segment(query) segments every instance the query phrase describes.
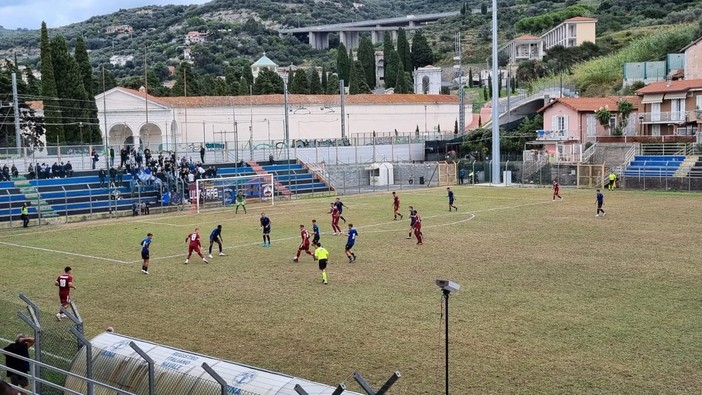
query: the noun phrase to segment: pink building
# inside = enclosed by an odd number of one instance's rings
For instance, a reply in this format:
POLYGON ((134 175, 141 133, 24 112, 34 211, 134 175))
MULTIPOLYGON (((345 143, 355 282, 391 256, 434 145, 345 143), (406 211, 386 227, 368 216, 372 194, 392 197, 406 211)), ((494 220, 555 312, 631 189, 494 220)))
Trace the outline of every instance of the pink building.
POLYGON ((683 49, 685 56, 685 62, 684 71, 685 79, 688 80, 702 79, 702 36, 695 41, 683 49))
POLYGON ((628 96, 622 97, 613 96, 609 97, 587 98, 557 98, 537 111, 542 114, 544 121, 544 129, 540 131, 537 140, 571 141, 579 143, 595 142, 598 136, 611 136, 617 124, 617 109, 619 100, 625 100, 633 104, 633 109, 627 125, 621 133, 625 135, 635 135, 639 127, 638 114, 641 98, 636 96, 628 96), (611 114, 610 125, 606 127, 600 124, 596 118, 595 112, 604 107, 608 108, 611 114))

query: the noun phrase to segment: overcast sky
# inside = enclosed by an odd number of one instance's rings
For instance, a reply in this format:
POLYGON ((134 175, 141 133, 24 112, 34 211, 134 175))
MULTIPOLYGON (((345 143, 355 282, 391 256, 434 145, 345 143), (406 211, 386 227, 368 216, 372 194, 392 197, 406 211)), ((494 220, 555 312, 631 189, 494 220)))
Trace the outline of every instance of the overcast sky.
POLYGON ((87 20, 93 16, 108 14, 119 10, 151 5, 184 4, 202 4, 211 0, 0 0, 0 25, 7 29, 27 28, 32 29, 40 29, 42 21, 46 21, 48 27, 53 28, 87 20))

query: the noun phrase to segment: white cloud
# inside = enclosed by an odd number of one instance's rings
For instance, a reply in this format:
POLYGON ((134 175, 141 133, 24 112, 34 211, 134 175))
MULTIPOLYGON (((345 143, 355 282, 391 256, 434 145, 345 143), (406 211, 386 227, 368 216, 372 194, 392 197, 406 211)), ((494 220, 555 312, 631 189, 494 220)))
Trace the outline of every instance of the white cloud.
POLYGON ((53 28, 67 25, 73 23, 84 21, 94 16, 108 14, 119 10, 152 5, 183 4, 203 4, 210 0, 122 0, 118 1, 106 0, 0 0, 0 25, 7 29, 27 28, 32 29, 39 29, 42 21, 46 21, 48 27, 53 28))

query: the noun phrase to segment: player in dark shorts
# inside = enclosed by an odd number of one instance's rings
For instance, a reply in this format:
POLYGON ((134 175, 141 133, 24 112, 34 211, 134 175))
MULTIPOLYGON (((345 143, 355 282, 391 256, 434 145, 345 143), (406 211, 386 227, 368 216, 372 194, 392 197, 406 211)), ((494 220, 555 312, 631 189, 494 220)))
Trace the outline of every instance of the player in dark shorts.
POLYGON ((145 239, 142 240, 141 245, 141 255, 143 262, 141 271, 145 274, 149 274, 148 269, 150 256, 150 252, 149 250, 153 235, 152 233, 148 233, 145 239))
POLYGON ((448 201, 449 206, 449 210, 450 212, 454 208, 457 212, 457 208, 454 204, 455 199, 454 194, 454 192, 449 188, 451 187, 447 187, 448 201))
POLYGON ((338 210, 339 214, 339 218, 344 221, 345 224, 346 222, 346 221, 344 217, 342 215, 344 206, 345 207, 346 207, 340 199, 341 198, 336 198, 335 205, 338 210))
POLYGON ((318 261, 319 268, 322 273, 322 281, 324 285, 328 284, 327 272, 326 271, 327 264, 329 253, 326 249, 322 247, 320 243, 313 243, 316 248, 314 254, 314 259, 318 261))
POLYGON ((261 213, 260 224, 262 230, 263 236, 263 246, 266 247, 270 247, 271 243, 270 241, 271 221, 265 214, 266 213, 261 213))
POLYGON ((411 239, 414 232, 414 228, 415 222, 417 218, 417 211, 412 207, 414 206, 409 206, 410 212, 410 226, 409 233, 407 239, 411 239))
POLYGON ((313 228, 312 226, 313 233, 313 237, 312 244, 314 245, 318 243, 319 243, 321 234, 320 231, 319 227, 315 219, 312 220, 313 228))
POLYGON ((597 189, 596 192, 596 198, 597 210, 596 217, 599 217, 599 213, 601 212, 603 217, 604 215, 605 217, 605 213, 602 207, 604 203, 604 197, 602 193, 601 193, 599 189, 597 189))
POLYGON ((357 239, 358 234, 357 230, 353 228, 353 224, 349 223, 348 226, 348 232, 344 235, 348 236, 347 241, 345 248, 345 252, 350 262, 356 261, 356 255, 352 251, 353 246, 354 248, 356 237, 357 239))
POLYGON ((217 225, 212 231, 209 237, 210 243, 209 245, 208 258, 214 258, 211 254, 214 243, 217 243, 219 248, 219 256, 226 256, 223 252, 222 243, 223 240, 221 235, 222 231, 222 225, 217 225))

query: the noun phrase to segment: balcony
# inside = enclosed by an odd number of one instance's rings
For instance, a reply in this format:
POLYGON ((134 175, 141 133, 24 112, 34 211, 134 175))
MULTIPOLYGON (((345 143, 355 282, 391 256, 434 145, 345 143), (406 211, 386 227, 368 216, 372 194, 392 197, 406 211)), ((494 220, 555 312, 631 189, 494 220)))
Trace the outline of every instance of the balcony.
POLYGON ((640 119, 643 124, 673 124, 684 123, 687 121, 688 111, 673 111, 671 112, 646 112, 640 114, 640 119))
POLYGON ((537 134, 537 141, 541 140, 552 141, 559 141, 576 140, 576 137, 569 136, 569 132, 565 130, 536 130, 537 134))

